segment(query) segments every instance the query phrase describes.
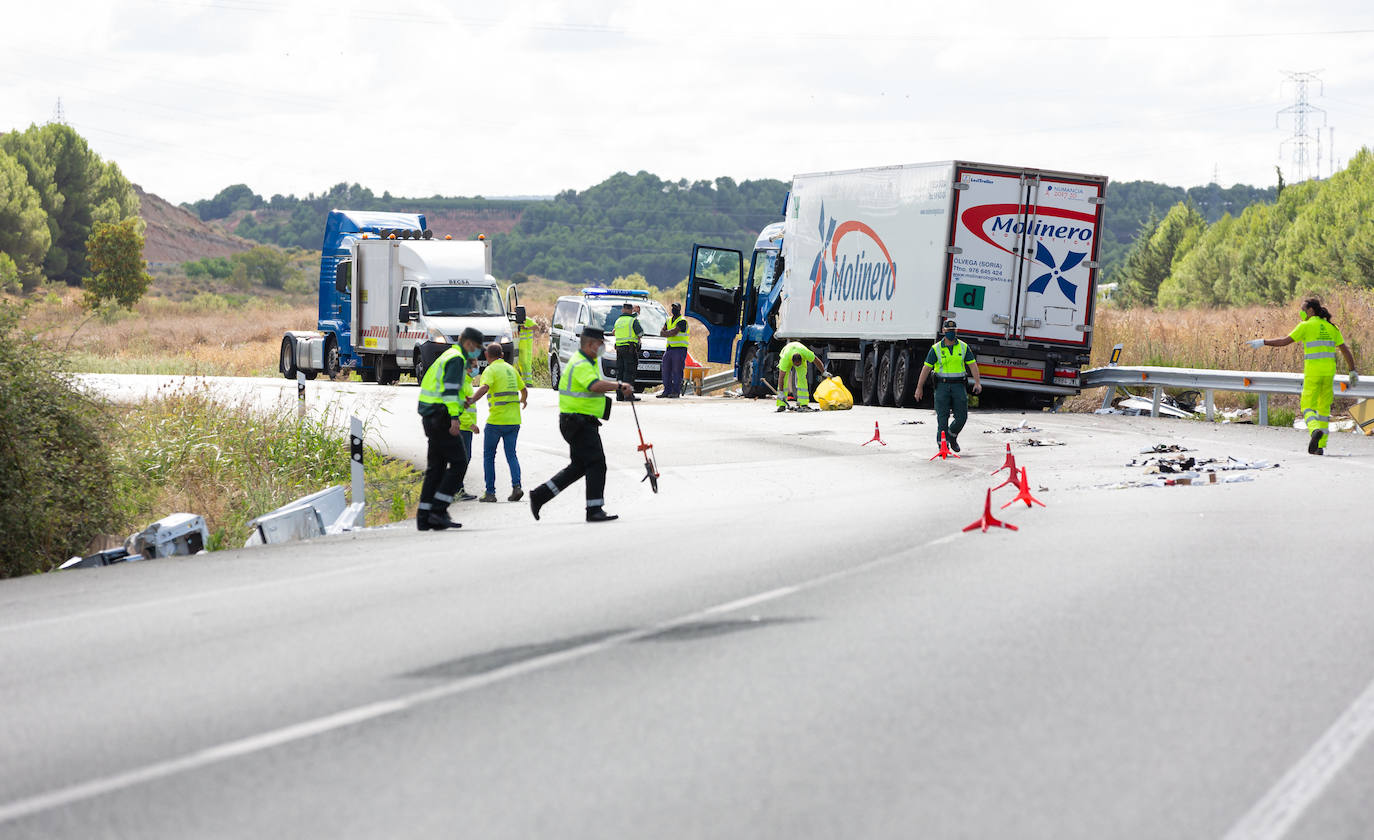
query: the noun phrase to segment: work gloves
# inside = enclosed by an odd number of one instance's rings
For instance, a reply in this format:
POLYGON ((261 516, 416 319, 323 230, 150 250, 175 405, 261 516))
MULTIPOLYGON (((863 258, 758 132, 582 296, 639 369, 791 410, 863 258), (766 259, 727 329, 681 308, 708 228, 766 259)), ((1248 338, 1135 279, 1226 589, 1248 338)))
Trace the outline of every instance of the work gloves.
POLYGON ((1350 387, 1357 387, 1360 379, 1359 374, 1355 370, 1351 370, 1348 375, 1348 380, 1350 387))
POLYGON ((1264 346, 1264 338, 1259 338, 1257 339, 1253 339, 1246 342, 1251 348, 1258 349, 1264 346))

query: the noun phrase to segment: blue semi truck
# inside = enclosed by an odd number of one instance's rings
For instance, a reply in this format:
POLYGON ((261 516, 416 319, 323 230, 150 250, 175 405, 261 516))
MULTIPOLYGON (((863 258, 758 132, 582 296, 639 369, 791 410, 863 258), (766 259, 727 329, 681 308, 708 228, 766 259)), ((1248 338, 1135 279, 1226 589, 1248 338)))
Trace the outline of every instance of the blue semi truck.
POLYGON ((514 347, 512 317, 518 302, 514 285, 503 296, 491 271, 491 244, 487 239, 463 240, 434 236, 422 214, 342 210, 332 210, 327 219, 320 260, 317 330, 286 332, 281 343, 279 370, 286 378, 295 378, 298 371, 310 379, 322 372, 331 378, 353 370, 366 381, 393 385, 403 373, 414 373, 418 379, 441 346, 455 342, 465 327, 474 326, 482 332, 486 343, 501 343, 509 359, 514 347))

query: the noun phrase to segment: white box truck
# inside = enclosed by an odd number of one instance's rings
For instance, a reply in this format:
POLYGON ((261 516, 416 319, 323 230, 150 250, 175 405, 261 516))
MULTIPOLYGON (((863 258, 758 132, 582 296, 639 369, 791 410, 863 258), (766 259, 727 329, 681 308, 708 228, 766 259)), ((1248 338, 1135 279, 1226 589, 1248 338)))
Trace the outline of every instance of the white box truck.
POLYGON ((1022 402, 1041 403, 1079 391, 1079 369, 1089 362, 1099 241, 1107 184, 1105 177, 1008 166, 952 161, 796 175, 780 221, 761 232, 751 253, 720 246, 694 245, 686 312, 708 327, 708 361, 733 364, 747 394, 761 397, 776 370, 776 353, 786 341, 799 340, 824 357, 830 370, 844 376, 866 405, 911 405, 918 372, 945 319, 956 319, 960 335, 976 354, 986 392, 998 390, 1022 402))
POLYGON ((318 330, 287 332, 282 341, 279 369, 287 379, 301 371, 310 379, 321 372, 333 377, 343 370, 356 369, 365 380, 392 385, 403 372, 414 372, 418 380, 428 364, 469 325, 482 331, 485 343, 501 343, 508 359, 513 357, 513 326, 510 320, 518 300, 513 286, 503 298, 492 274, 491 241, 437 238, 427 229, 424 215, 333 210, 328 218, 321 258, 318 330))

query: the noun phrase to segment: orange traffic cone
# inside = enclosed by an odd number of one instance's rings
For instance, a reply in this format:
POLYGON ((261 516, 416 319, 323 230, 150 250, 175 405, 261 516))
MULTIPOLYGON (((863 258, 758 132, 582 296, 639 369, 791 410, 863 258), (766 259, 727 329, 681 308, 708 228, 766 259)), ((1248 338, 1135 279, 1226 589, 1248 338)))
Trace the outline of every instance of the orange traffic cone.
POLYGON ((1033 497, 1030 492, 1026 470, 1024 467, 1021 469, 1020 480, 1017 484, 1020 491, 1017 496, 1002 506, 1002 510, 1018 501, 1024 501, 1028 508, 1032 506, 1032 503, 1044 507, 1044 503, 1033 497))
POLYGON ((950 457, 960 458, 961 456, 951 451, 948 446, 945 432, 941 432, 940 441, 940 447, 938 452, 928 460, 933 460, 940 458, 946 460, 950 457))
POLYGON ((860 445, 864 446, 876 442, 880 443, 882 446, 886 446, 886 442, 881 439, 880 434, 878 421, 875 421, 874 437, 860 445))
POLYGON ((1019 490, 1021 486, 1020 474, 1016 470, 1012 470, 1008 478, 1002 483, 991 489, 994 491, 998 490, 1010 484, 1019 490))
POLYGON ((991 511, 991 490, 989 489, 986 496, 985 503, 985 509, 980 519, 965 527, 962 531, 967 532, 981 527, 982 532, 986 533, 989 527, 1000 527, 1012 530, 1018 530, 1017 526, 997 520, 993 515, 991 511))
POLYGON ((1003 465, 991 473, 992 476, 1004 469, 1009 469, 1011 476, 1010 483, 1016 484, 1017 466, 1013 455, 1011 451, 1010 443, 1006 443, 1006 456, 1003 465))

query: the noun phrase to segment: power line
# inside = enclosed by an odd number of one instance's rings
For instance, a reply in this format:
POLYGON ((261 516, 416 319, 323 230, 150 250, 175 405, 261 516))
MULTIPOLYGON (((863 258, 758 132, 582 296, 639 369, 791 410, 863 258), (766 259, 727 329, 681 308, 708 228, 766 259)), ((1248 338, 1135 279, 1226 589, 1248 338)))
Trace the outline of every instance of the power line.
POLYGON ((1308 101, 1308 86, 1315 81, 1320 87, 1321 81, 1314 71, 1284 71, 1287 78, 1295 87, 1295 104, 1276 112, 1276 128, 1281 117, 1286 114, 1292 115, 1294 127, 1292 136, 1280 143, 1280 160, 1284 146, 1291 144, 1294 167, 1294 182, 1298 183, 1313 177, 1320 177, 1320 136, 1315 140, 1318 149, 1315 162, 1310 160, 1309 149, 1315 142, 1308 129, 1308 114, 1320 114, 1324 127, 1326 110, 1311 105, 1308 101), (1309 175, 1309 164, 1313 168, 1309 175))

